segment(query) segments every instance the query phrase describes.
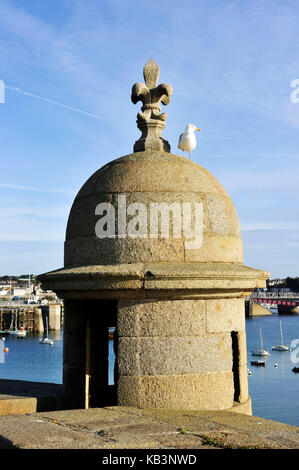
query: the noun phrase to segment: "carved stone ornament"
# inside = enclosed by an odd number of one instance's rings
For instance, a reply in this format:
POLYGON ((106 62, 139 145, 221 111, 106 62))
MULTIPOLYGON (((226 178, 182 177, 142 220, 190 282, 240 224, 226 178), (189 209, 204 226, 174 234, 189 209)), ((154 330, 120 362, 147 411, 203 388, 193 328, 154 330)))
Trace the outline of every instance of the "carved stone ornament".
POLYGON ((159 104, 160 102, 164 105, 169 104, 173 90, 171 85, 163 83, 157 86, 160 68, 151 58, 144 67, 143 74, 145 83, 135 83, 132 88, 131 100, 135 105, 138 101, 142 101, 143 105, 140 112, 137 115, 137 127, 142 133, 141 138, 134 143, 134 152, 149 150, 154 150, 170 152, 170 146, 168 141, 164 140, 161 135, 162 131, 165 127, 165 121, 167 117, 167 113, 161 113, 162 108, 159 104))

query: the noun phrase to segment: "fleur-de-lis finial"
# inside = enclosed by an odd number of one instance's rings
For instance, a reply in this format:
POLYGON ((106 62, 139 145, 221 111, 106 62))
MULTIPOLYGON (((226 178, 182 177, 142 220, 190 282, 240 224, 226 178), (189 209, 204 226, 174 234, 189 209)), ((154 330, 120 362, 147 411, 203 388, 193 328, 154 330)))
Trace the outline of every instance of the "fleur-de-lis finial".
POLYGON ((146 86, 150 89, 152 89, 156 87, 158 82, 160 69, 158 65, 151 59, 149 59, 149 60, 146 64, 143 70, 143 74, 146 86))
POLYGON ((143 105, 140 113, 137 114, 137 126, 142 132, 140 139, 135 142, 134 148, 134 152, 149 150, 157 150, 170 152, 170 146, 168 142, 162 138, 161 134, 165 126, 165 121, 167 117, 167 113, 161 113, 161 108, 159 104, 161 102, 165 105, 169 104, 172 93, 172 89, 171 85, 163 83, 157 86, 160 68, 151 58, 144 67, 143 74, 145 83, 135 83, 132 88, 131 100, 135 105, 138 101, 142 101, 143 105))

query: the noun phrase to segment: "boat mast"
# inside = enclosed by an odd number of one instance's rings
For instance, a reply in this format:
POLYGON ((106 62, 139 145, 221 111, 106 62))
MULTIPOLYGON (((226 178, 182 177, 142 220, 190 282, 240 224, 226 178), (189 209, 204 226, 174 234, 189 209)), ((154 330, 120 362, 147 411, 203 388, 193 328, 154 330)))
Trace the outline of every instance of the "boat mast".
POLYGON ((28 304, 30 301, 31 297, 30 293, 31 287, 31 277, 30 277, 31 275, 29 274, 29 277, 28 282, 29 280, 28 291, 29 291, 28 294, 28 304))
POLYGON ((283 346, 283 340, 282 327, 282 323, 280 319, 280 327, 281 339, 281 343, 283 346))
POLYGON ((260 327, 260 333, 261 347, 262 352, 263 350, 263 343, 262 334, 262 330, 260 327))
POLYGON ((14 317, 14 312, 12 312, 11 321, 10 328, 9 326, 9 331, 11 331, 13 327, 14 317))

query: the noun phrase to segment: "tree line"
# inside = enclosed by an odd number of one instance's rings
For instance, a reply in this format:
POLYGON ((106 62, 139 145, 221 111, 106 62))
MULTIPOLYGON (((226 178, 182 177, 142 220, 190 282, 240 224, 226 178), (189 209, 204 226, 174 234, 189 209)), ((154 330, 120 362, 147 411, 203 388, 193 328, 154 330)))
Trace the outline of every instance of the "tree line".
POLYGON ((269 286, 268 284, 269 280, 267 283, 267 288, 269 289, 273 288, 277 289, 282 288, 287 288, 291 291, 295 292, 299 292, 299 277, 288 277, 284 279, 282 279, 280 283, 275 284, 275 286, 269 286))
POLYGON ((34 283, 36 280, 36 276, 33 274, 24 274, 16 276, 10 275, 6 275, 0 276, 0 283, 8 283, 8 285, 11 281, 15 281, 23 283, 29 280, 29 276, 32 283, 34 283))

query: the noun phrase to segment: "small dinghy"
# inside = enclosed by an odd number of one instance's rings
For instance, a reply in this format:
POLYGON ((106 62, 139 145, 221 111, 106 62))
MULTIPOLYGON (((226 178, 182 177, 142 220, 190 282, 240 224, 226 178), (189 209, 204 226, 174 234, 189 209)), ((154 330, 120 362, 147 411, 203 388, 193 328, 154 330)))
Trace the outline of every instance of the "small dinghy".
POLYGON ((251 361, 251 365, 258 366, 265 366, 265 361, 259 360, 255 360, 257 361, 251 361))

